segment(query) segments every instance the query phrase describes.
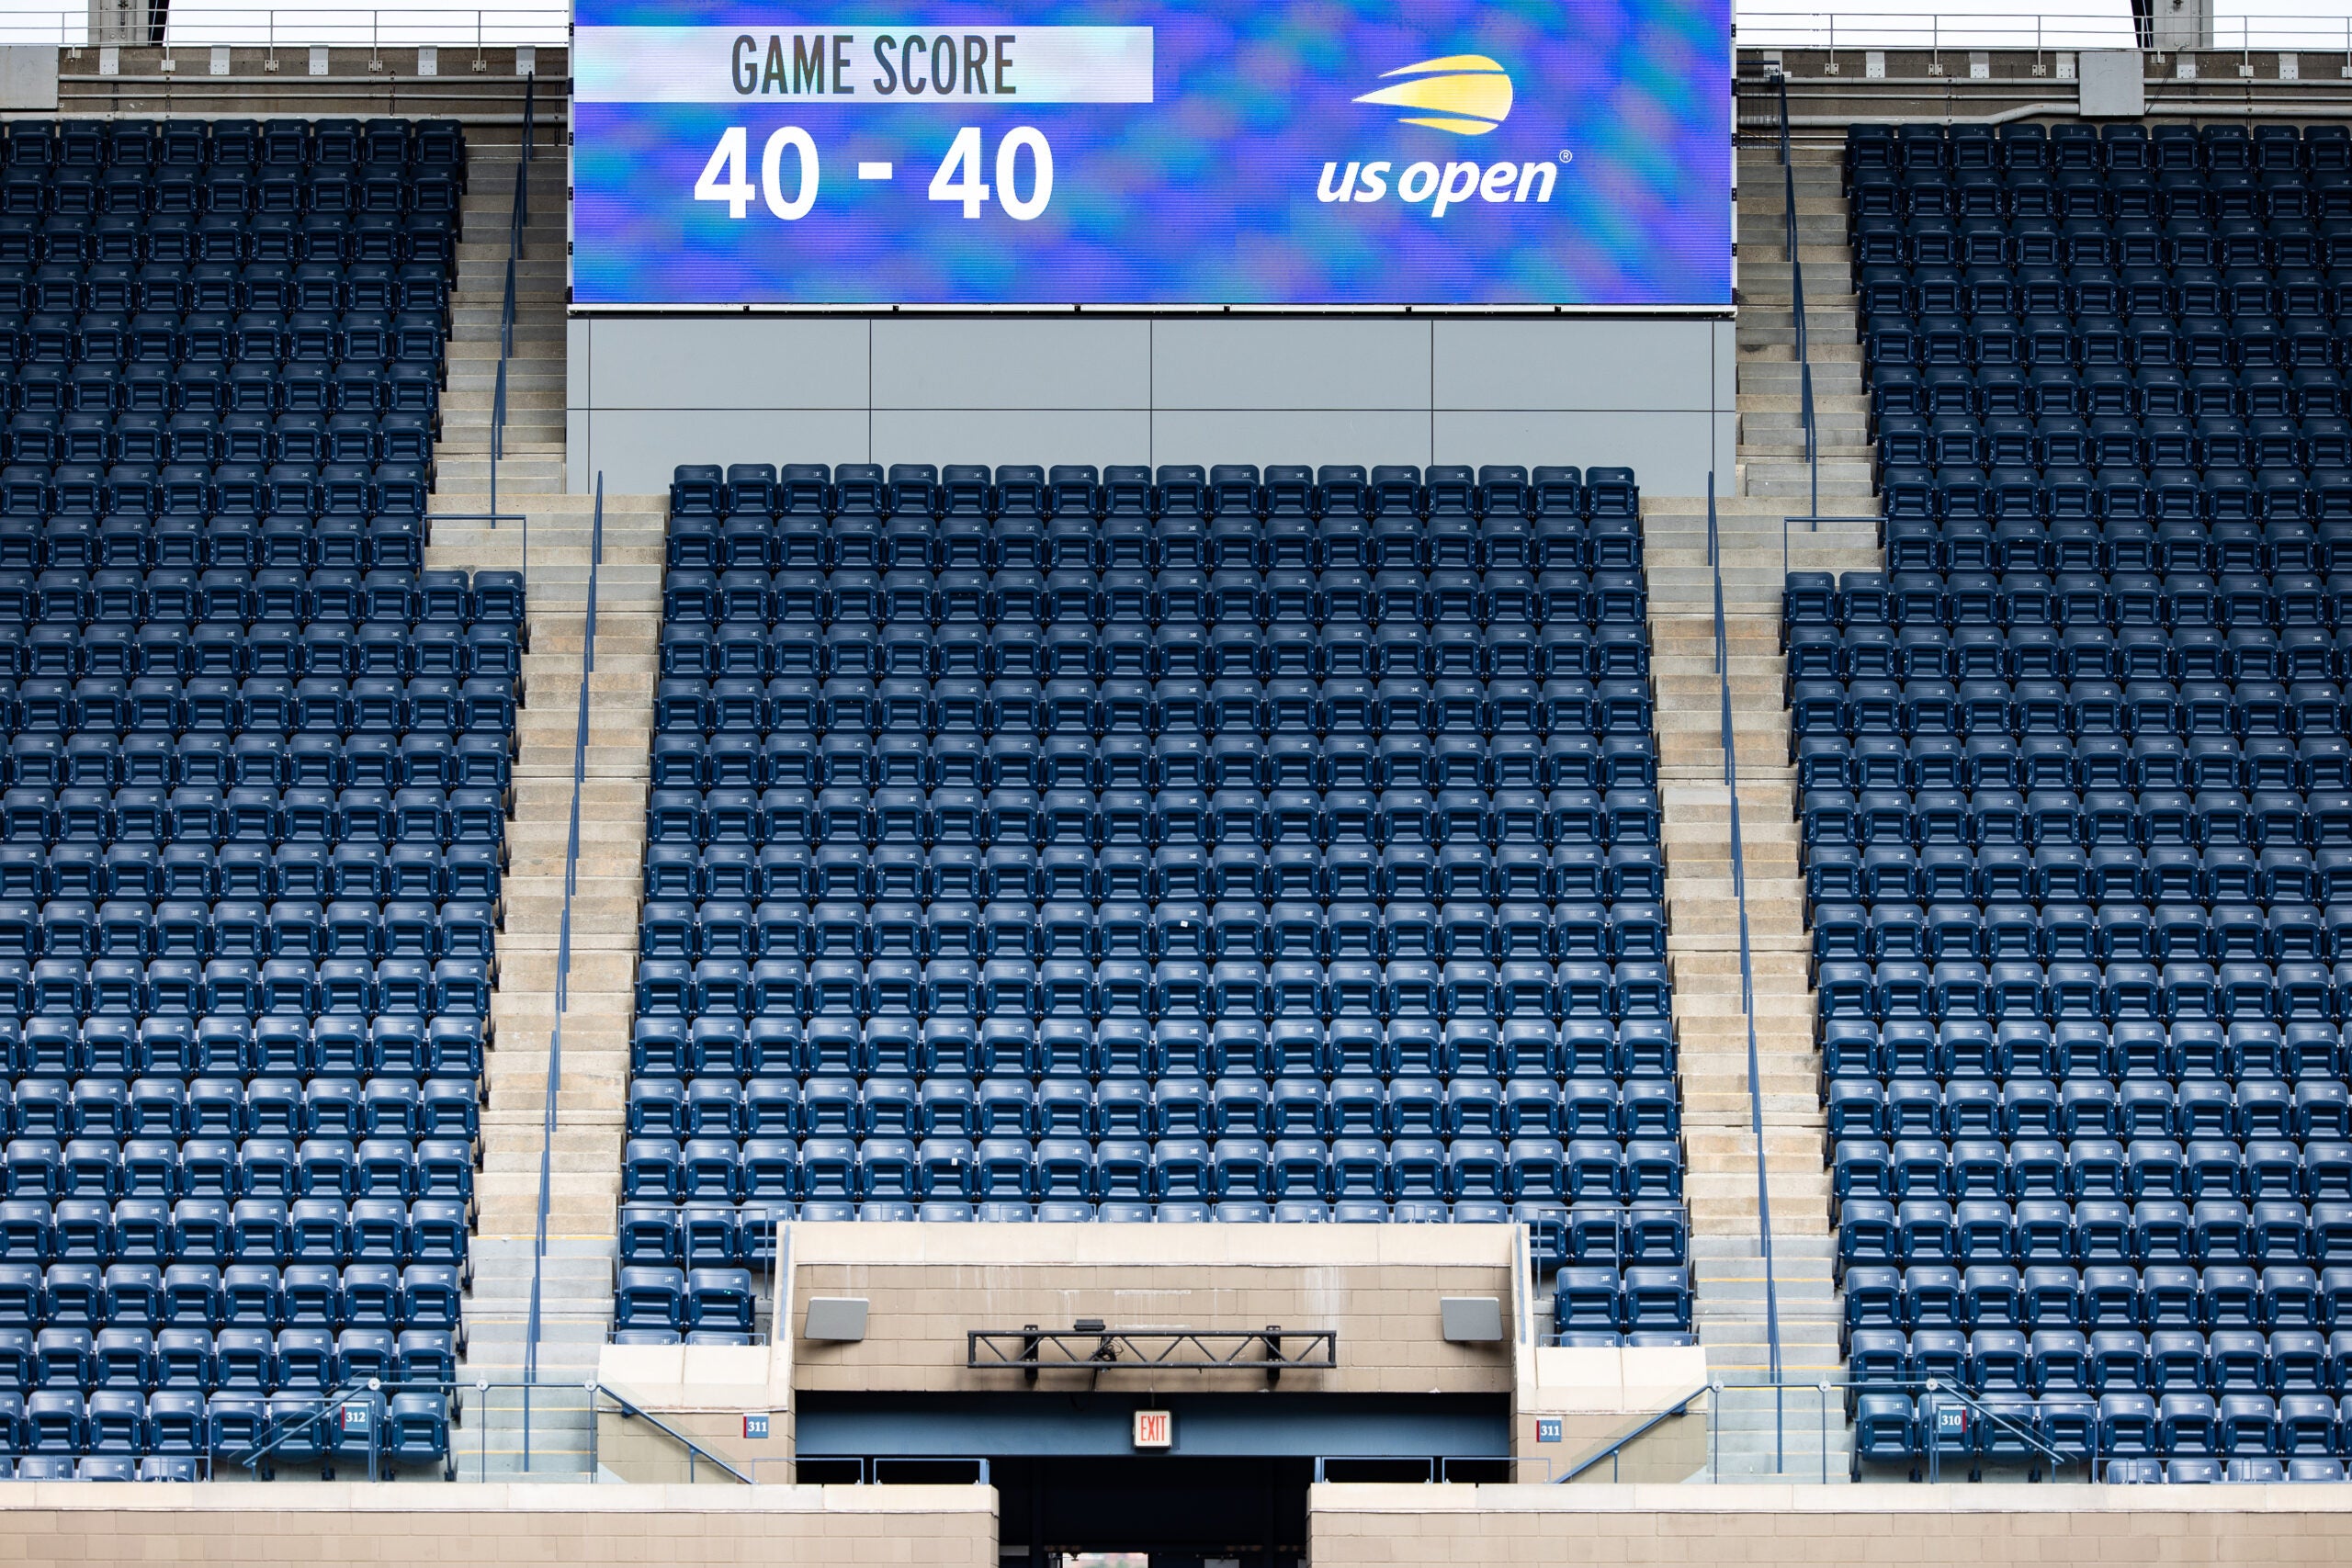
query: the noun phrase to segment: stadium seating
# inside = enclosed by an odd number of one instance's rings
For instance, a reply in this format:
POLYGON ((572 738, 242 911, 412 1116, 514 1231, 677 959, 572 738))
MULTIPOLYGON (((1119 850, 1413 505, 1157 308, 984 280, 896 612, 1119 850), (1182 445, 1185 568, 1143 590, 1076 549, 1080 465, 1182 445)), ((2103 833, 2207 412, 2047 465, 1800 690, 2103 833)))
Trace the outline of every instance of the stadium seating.
MULTIPOLYGON (((1885 517, 1886 572, 1790 576, 1784 635, 1858 1453, 1915 1466, 1928 1438, 1911 1397, 1931 1379, 1975 1396, 2073 1453, 2096 1446, 2112 1481, 2329 1477, 2352 1446, 2338 1401, 2352 1391, 2352 1109, 2345 1025, 2352 1017, 2352 435, 2342 313, 2352 300, 2352 142, 2343 126, 1854 127, 1847 150, 1856 267, 1885 517)), ((1977 1422, 1978 1454, 2006 1439, 1977 1422)))
POLYGON ((1563 1278, 1556 1326, 1572 1342, 1680 1341, 1691 1325, 1637 491, 1628 469, 965 467, 681 466, 673 484, 615 1329, 624 1342, 733 1341, 746 1333, 744 1268, 768 1257, 776 1220, 1533 1221, 1563 1278))
MULTIPOLYGON (((19 1455, 17 1476, 178 1477, 296 1422, 320 1394, 354 1381, 447 1385, 458 1358, 523 626, 521 578, 421 570, 464 148, 454 124, 394 120, 17 120, 8 126, 0 181, 0 1451, 19 1455)), ((386 1431, 419 1458, 447 1400, 417 1389, 393 1397, 386 1431)))

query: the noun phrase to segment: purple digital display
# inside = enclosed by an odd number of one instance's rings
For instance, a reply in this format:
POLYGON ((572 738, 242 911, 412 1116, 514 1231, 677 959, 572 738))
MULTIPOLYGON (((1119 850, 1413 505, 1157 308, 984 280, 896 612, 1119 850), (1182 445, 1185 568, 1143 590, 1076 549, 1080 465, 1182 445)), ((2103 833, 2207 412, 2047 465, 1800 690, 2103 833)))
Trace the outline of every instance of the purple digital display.
POLYGON ((576 10, 573 299, 587 306, 1391 306, 1724 309, 1731 304, 1733 171, 1730 9, 1727 0, 1438 0, 1267 5, 1250 0, 1049 0, 1036 5, 749 9, 714 0, 582 0, 576 10))

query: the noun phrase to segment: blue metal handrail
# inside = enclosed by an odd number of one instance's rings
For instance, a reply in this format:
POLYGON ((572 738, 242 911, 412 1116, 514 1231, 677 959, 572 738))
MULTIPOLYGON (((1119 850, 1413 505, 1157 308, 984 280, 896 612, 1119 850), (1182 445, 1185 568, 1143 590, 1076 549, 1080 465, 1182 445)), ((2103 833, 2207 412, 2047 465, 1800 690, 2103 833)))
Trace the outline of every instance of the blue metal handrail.
MULTIPOLYGON (((1779 116, 1778 142, 1784 186, 1784 222, 1789 260, 1794 325, 1794 355, 1799 369, 1801 421, 1809 480, 1809 504, 1803 519, 1816 533, 1821 523, 1878 522, 1878 518, 1821 514, 1819 503, 1819 432, 1809 351, 1809 324, 1803 280, 1790 130, 1786 74, 1776 75, 1779 116)), ((1789 524, 1800 519, 1783 517, 1783 576, 1791 567, 1789 524)))
POLYGON ((528 513, 502 513, 498 504, 498 479, 507 418, 509 369, 518 311, 517 268, 529 220, 528 167, 534 157, 536 74, 526 76, 522 134, 522 155, 516 165, 514 197, 508 224, 509 254, 505 265, 500 327, 500 353, 494 385, 489 444, 489 511, 481 513, 440 513, 435 521, 488 522, 494 530, 501 521, 520 521, 524 523, 523 571, 528 573, 528 513))
POLYGON ((1800 413, 1810 479, 1809 521, 1819 519, 1818 440, 1809 355, 1808 332, 1795 202, 1786 74, 1776 76, 1779 115, 1779 153, 1784 177, 1784 215, 1794 318, 1794 353, 1800 374, 1800 413))
POLYGON ((1672 1404, 1653 1413, 1632 1429, 1604 1443, 1571 1464, 1553 1483, 1565 1484, 1605 1460, 1611 1461, 1614 1476, 1616 1461, 1623 1449, 1641 1438, 1667 1420, 1683 1416, 1694 1401, 1710 1391, 1706 1384, 1694 1389, 1672 1404))
MULTIPOLYGON (((1755 1150, 1760 1252, 1765 1272, 1769 1366, 1776 1382, 1783 1372, 1763 1117, 1759 1053, 1754 1017, 1754 988, 1751 932, 1746 893, 1736 738, 1728 675, 1728 642, 1714 476, 1711 470, 1708 480, 1708 555, 1713 575, 1713 612, 1720 697, 1720 730, 1728 807, 1729 851, 1738 925, 1742 1005, 1747 1034, 1747 1066, 1755 1150)), ((1785 1444, 1785 1435, 1776 1413, 1776 1444, 1785 1444)))
MULTIPOLYGON (((583 626, 582 668, 578 689, 572 780, 554 989, 554 1005, 543 1110, 543 1135, 537 1211, 534 1259, 525 1353, 526 1380, 536 1381, 542 1325, 543 1283, 552 1187, 552 1145, 560 1120, 562 1033, 571 962, 572 913, 582 839, 581 808, 585 779, 585 751, 590 730, 590 687, 594 667, 596 626, 602 552, 603 477, 598 471, 592 523, 591 554, 583 626)), ((526 1462, 527 1467, 528 1434, 526 1430, 526 1462)))
MULTIPOLYGON (((1718 1440, 1729 1408, 1716 1396, 1732 1392, 1770 1392, 1779 1409, 1792 1391, 1820 1400, 1822 1481, 1828 1482, 1830 1408, 1837 1396, 1875 1393, 1919 1393, 1930 1400, 1949 1400, 2016 1439, 2034 1459, 2050 1464, 2053 1476, 2060 1467, 2079 1462, 2085 1464, 2087 1480, 2098 1481, 2098 1423, 2088 1424, 2088 1445, 2076 1452, 2044 1438, 2038 1430, 1950 1384, 1933 1378, 1876 1378, 1857 1382, 1849 1374, 1811 1382, 1779 1379, 1768 1381, 1715 1380, 1703 1390, 1711 1398, 1711 1440, 1718 1440)), ((1929 1480, 1937 1479, 1941 1453, 1930 1428, 1921 1435, 1921 1451, 1928 1458, 1929 1480)), ((1724 1479, 1719 1439, 1709 1460, 1709 1475, 1718 1483, 1724 1479)), ((1785 1452, 1777 1456, 1775 1473, 1786 1472, 1785 1452)), ((1850 1417, 1840 1416, 1839 1426, 1850 1425, 1850 1417)))
MULTIPOLYGON (((412 1392, 430 1393, 449 1399, 455 1385, 441 1382, 406 1382, 369 1379, 348 1382, 321 1394, 313 1406, 290 1419, 273 1417, 266 1423, 262 1438, 241 1451, 220 1456, 257 1475, 266 1461, 294 1438, 306 1433, 316 1435, 325 1423, 351 1405, 381 1401, 383 1405, 373 1412, 368 1438, 368 1461, 369 1481, 378 1480, 383 1450, 382 1427, 391 1395, 412 1392)), ((452 1461, 444 1459, 445 1473, 452 1461)))
MULTIPOLYGON (((2096 1481, 2098 1427, 2096 1420, 2089 1424, 2089 1448, 2083 1456, 2066 1455, 2053 1445, 2044 1441, 2036 1430, 2021 1424, 1964 1393, 1935 1379, 1925 1379, 1920 1385, 1930 1401, 1951 1400, 1959 1404, 1981 1419, 2007 1432, 2052 1464, 2052 1471, 2079 1458, 2096 1481)), ((1939 1478, 1941 1450, 1930 1429, 1926 1435, 1931 1480, 1939 1478)))
POLYGON ((729 1477, 746 1485, 757 1484, 752 1479, 722 1459, 704 1449, 693 1439, 600 1382, 592 1384, 592 1391, 613 1400, 624 1419, 641 1419, 688 1450, 690 1482, 694 1478, 696 1461, 707 1461, 729 1477))

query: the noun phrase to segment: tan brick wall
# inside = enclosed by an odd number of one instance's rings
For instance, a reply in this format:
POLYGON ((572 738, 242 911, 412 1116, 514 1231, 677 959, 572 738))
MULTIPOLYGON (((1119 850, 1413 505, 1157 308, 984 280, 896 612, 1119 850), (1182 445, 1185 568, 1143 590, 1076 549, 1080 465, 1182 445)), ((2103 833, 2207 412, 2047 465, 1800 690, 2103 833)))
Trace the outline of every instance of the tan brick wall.
MULTIPOLYGON (((676 1438, 641 1418, 626 1416, 616 1410, 601 1406, 597 1419, 597 1457, 600 1466, 626 1483, 651 1485, 691 1483, 733 1486, 741 1484, 718 1467, 702 1461, 676 1438)), ((790 1470, 791 1429, 788 1411, 770 1413, 769 1438, 763 1441, 743 1438, 745 1408, 713 1410, 658 1410, 656 1414, 664 1426, 759 1484, 788 1485, 796 1479, 790 1470)))
MULTIPOLYGON (((1683 1483, 1703 1469, 1708 1460, 1708 1411, 1701 1399, 1682 1416, 1668 1418, 1624 1443, 1614 1463, 1604 1460, 1585 1472, 1576 1484, 1683 1483)), ((1562 1423, 1561 1441, 1550 1444, 1538 1441, 1537 1415, 1521 1411, 1513 1413, 1514 1456, 1529 1462, 1520 1470, 1515 1479, 1531 1483, 1565 1479, 1566 1467, 1640 1427, 1648 1416, 1567 1414, 1555 1417, 1562 1423)))
POLYGON ((538 1486, 206 1483, 196 1487, 0 1483, 0 1562, 27 1565, 112 1563, 363 1564, 370 1568, 448 1568, 460 1564, 599 1563, 650 1568, 743 1568, 747 1564, 948 1564, 959 1568, 996 1568, 995 1492, 981 1487, 775 1487, 538 1486))
POLYGON ((1520 1356, 1511 1426, 1513 1456, 1524 1461, 1515 1479, 1532 1483, 1563 1477, 1566 1466, 1618 1439, 1626 1439, 1613 1462, 1596 1463, 1577 1483, 1654 1483, 1687 1481, 1707 1462, 1708 1416, 1706 1352, 1697 1348, 1535 1348, 1520 1356), (1549 1418, 1561 1423, 1558 1442, 1540 1442, 1538 1422, 1549 1418), (1630 1436, 1654 1417, 1681 1403, 1685 1408, 1636 1437, 1630 1436))
MULTIPOLYGON (((1512 1385, 1513 1302, 1507 1227, 1149 1227, 1062 1225, 971 1227, 803 1224, 792 1227, 793 1299, 855 1295, 870 1301, 866 1339, 854 1345, 819 1344, 798 1338, 799 1323, 787 1323, 794 1390, 960 1392, 1021 1389, 1019 1373, 966 1371, 967 1333, 975 1329, 1068 1328, 1080 1317, 1099 1317, 1114 1327, 1180 1326, 1196 1329, 1338 1329, 1340 1367, 1331 1372, 1284 1372, 1282 1389, 1333 1393, 1508 1393, 1512 1385), (1494 1346, 1450 1346, 1440 1336, 1441 1296, 1493 1295, 1503 1303, 1506 1340, 1494 1346)), ((1265 1386, 1262 1373, 1179 1374, 1188 1388, 1249 1390, 1265 1386)), ((1170 1374, 1111 1370, 1101 1374, 1102 1389, 1168 1387, 1170 1374)), ((1088 1388, 1091 1372, 1046 1373, 1040 1387, 1088 1388)))
POLYGON ((1919 1487, 1576 1486, 1426 1487, 1324 1485, 1310 1493, 1310 1552, 1316 1568, 1517 1562, 1639 1568, 1648 1564, 1786 1564, 1792 1568, 1969 1568, 2005 1563, 2343 1563, 2352 1556, 2352 1488, 2316 1486, 2177 1488, 2004 1485, 1919 1487))

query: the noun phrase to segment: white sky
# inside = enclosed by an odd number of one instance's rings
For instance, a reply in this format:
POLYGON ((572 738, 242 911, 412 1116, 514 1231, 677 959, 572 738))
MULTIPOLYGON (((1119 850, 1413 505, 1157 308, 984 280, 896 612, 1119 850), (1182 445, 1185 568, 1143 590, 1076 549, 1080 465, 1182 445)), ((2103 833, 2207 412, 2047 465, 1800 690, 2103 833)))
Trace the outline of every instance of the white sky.
MULTIPOLYGON (((1827 40, 1833 16, 1839 45, 1925 45, 1933 38, 1952 47, 2032 47, 2039 19, 2042 41, 2052 48, 2128 44, 2130 35, 2128 0, 2064 0, 2052 6, 2015 0, 1871 0, 1854 9, 1804 6, 1804 0, 1760 0, 1738 8, 1742 44, 1818 44, 1827 40)), ((275 29, 279 40, 366 43, 372 25, 384 41, 469 41, 479 15, 491 40, 560 42, 566 8, 561 0, 525 0, 481 11, 439 0, 379 0, 374 4, 332 3, 279 8, 275 29)), ((2352 0, 2214 0, 2217 46, 2343 48, 2352 17, 2352 0)), ((175 40, 194 44, 223 41, 261 42, 271 31, 266 10, 236 0, 172 0, 171 23, 175 40)), ((79 40, 85 34, 85 4, 59 5, 58 0, 0 0, 0 41, 79 40)), ((954 6, 946 0, 907 0, 909 15, 954 6)))

